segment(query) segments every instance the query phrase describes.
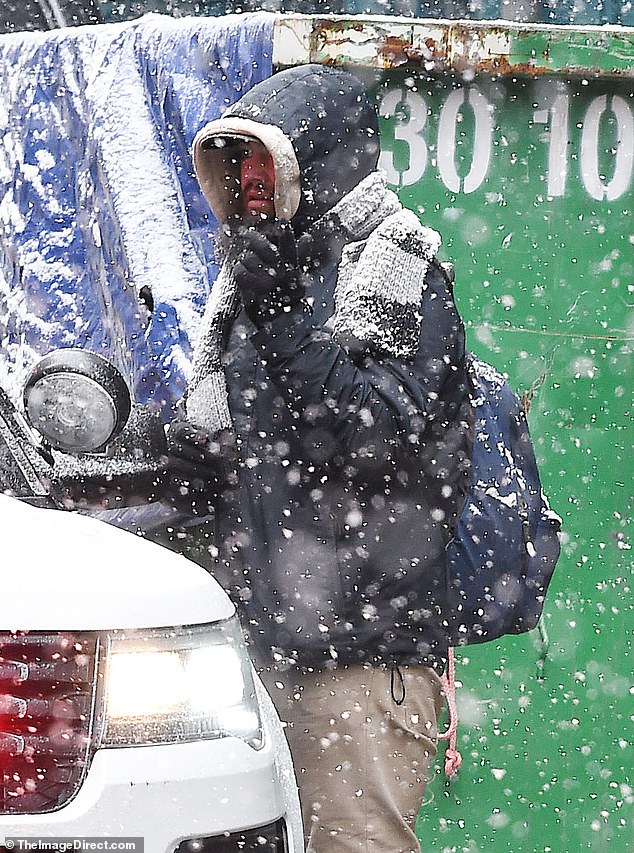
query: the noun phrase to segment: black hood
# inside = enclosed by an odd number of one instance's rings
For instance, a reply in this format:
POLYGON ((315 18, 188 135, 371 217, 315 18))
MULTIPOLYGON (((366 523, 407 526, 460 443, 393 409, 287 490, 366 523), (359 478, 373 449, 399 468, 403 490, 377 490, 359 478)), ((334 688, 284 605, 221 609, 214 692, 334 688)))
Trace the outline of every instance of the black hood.
POLYGON ((218 185, 219 157, 223 159, 226 174, 230 138, 257 138, 266 145, 273 157, 276 175, 276 209, 279 217, 291 219, 296 231, 301 231, 329 210, 364 178, 376 169, 379 155, 378 123, 376 113, 358 79, 351 74, 340 70, 312 64, 283 71, 258 84, 224 113, 221 119, 206 126, 198 135, 194 143, 194 161, 201 186, 214 211, 222 220, 227 218, 227 202, 218 198, 219 192, 230 193, 225 179, 222 190, 218 185))

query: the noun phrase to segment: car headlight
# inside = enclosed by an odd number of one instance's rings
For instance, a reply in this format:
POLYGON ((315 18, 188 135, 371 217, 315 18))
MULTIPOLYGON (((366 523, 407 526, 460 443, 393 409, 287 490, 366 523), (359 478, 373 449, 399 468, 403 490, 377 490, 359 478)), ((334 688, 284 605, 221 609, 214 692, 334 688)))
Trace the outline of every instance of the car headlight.
POLYGON ((236 736, 258 750, 263 744, 262 725, 251 666, 237 617, 222 622, 182 629, 137 631, 132 634, 116 633, 109 635, 104 681, 105 711, 100 746, 109 747, 180 742, 236 736))
POLYGON ((56 350, 43 357, 35 366, 27 379, 23 393, 25 414, 31 426, 37 430, 52 448, 69 453, 88 453, 99 452, 121 431, 130 413, 131 401, 129 389, 119 371, 106 359, 96 353, 70 348, 56 350))

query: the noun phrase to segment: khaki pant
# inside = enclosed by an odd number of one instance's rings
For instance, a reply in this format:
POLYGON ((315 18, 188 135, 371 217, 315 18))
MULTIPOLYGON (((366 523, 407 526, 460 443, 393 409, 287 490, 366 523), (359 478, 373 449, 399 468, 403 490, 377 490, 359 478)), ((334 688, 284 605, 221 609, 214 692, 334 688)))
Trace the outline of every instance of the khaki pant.
POLYGON ((414 832, 415 823, 436 752, 437 719, 443 703, 440 678, 428 667, 404 667, 393 672, 390 668, 353 665, 331 671, 303 675, 296 673, 263 673, 262 677, 283 720, 294 761, 300 793, 308 853, 419 853, 420 847, 414 832))

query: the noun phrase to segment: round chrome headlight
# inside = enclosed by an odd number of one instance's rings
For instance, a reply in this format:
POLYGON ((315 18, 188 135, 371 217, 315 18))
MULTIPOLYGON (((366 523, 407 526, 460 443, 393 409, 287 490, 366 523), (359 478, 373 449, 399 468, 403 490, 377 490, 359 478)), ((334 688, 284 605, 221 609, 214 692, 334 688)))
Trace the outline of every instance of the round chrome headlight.
POLYGON ((131 407, 130 393, 125 381, 117 369, 106 359, 96 354, 76 349, 61 349, 50 353, 40 360, 27 379, 24 391, 24 410, 31 426, 38 431, 49 445, 58 450, 73 453, 99 452, 119 433, 127 421, 131 407))

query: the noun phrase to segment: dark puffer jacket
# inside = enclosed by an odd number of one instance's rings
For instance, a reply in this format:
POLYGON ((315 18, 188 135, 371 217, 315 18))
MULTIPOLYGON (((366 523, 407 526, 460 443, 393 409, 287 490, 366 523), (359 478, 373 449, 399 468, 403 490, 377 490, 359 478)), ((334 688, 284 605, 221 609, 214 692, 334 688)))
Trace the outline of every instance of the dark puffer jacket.
MULTIPOLYGON (((323 326, 332 315, 337 269, 346 235, 336 229, 317 230, 307 294, 311 310, 299 307, 256 328, 242 310, 232 325, 223 356, 231 416, 238 439, 240 459, 238 479, 219 500, 215 517, 215 573, 239 606, 247 630, 260 655, 317 667, 352 661, 423 663, 441 667, 447 651, 442 624, 445 587, 445 548, 466 490, 469 436, 463 329, 445 272, 435 260, 430 266, 420 310, 424 318, 416 358, 402 361, 365 352, 353 355, 337 344, 323 326)), ((378 149, 376 117, 357 81, 350 75, 315 65, 280 73, 257 86, 227 112, 227 118, 248 120, 237 126, 276 146, 276 206, 290 218, 297 237, 312 227, 314 221, 376 168, 378 149), (291 144, 299 167, 299 176, 280 159, 278 128, 291 144)), ((230 219, 232 202, 210 176, 217 168, 218 148, 209 145, 196 152, 198 174, 209 201, 221 218, 230 219)))

